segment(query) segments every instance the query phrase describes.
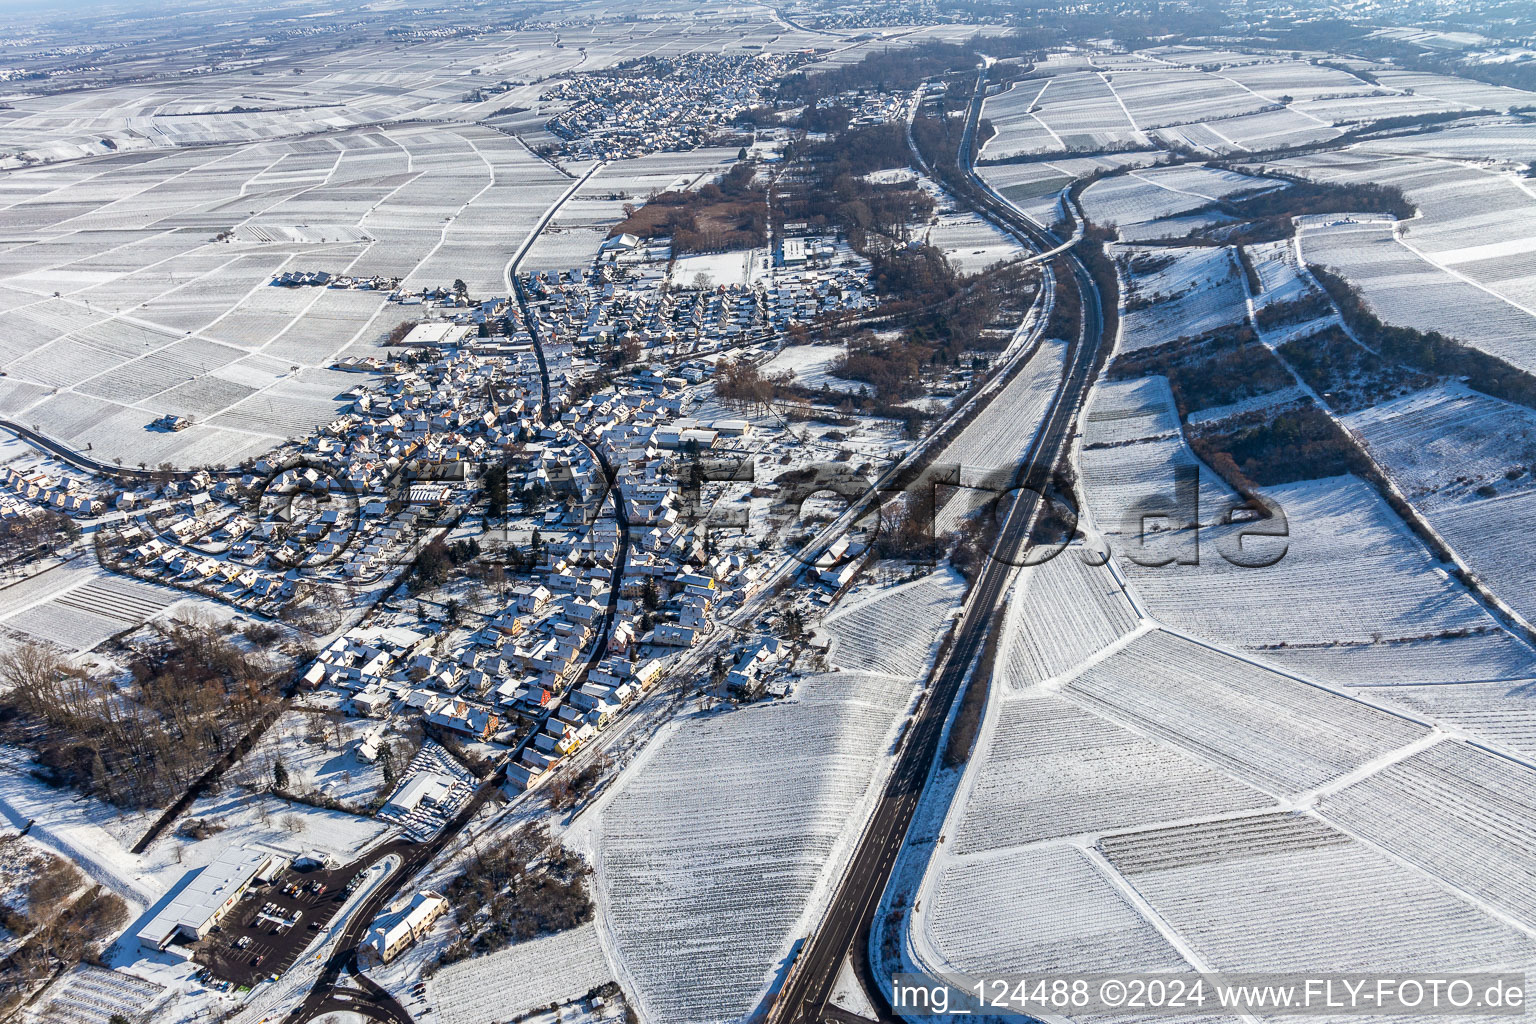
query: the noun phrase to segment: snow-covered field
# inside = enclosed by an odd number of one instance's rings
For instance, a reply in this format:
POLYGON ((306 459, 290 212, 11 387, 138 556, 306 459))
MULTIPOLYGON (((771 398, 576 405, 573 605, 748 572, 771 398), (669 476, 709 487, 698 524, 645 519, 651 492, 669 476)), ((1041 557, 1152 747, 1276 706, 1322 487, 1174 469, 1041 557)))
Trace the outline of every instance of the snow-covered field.
POLYGON ((1536 491, 1526 489, 1504 497, 1479 501, 1436 514, 1432 522, 1447 542, 1492 589, 1529 621, 1536 616, 1536 596, 1529 586, 1530 568, 1536 555, 1536 491))
POLYGON ((679 287, 693 287, 701 275, 714 286, 729 285, 750 285, 769 276, 772 269, 772 258, 767 249, 755 249, 686 256, 677 259, 671 269, 671 280, 679 287))
MULTIPOLYGON (((1528 619, 1536 613, 1523 567, 1533 552, 1531 510, 1536 507, 1536 417, 1529 409, 1484 395, 1459 384, 1447 384, 1419 391, 1354 414, 1346 420, 1376 458, 1453 549, 1495 594, 1528 619)), ((1484 678, 1507 677, 1508 671, 1484 678)))
MULTIPOLYGON (((957 464, 962 467, 962 482, 967 488, 957 491, 941 504, 935 519, 935 531, 942 533, 955 528, 961 519, 994 497, 997 492, 989 488, 969 488, 973 475, 991 479, 991 474, 1018 466, 1037 432, 1047 405, 1058 386, 1066 347, 1065 341, 1043 340, 1040 347, 994 399, 935 457, 934 465, 957 464)), ((1011 478, 1003 487, 1013 486, 1011 478)))
POLYGON ((1023 569, 1010 596, 1003 624, 996 671, 1006 692, 1013 695, 1066 672, 1137 627, 1137 615, 1108 566, 1092 550, 1076 545, 1065 548, 1048 561, 1023 569))
POLYGON ((1254 297, 1255 308, 1259 308, 1272 304, 1296 301, 1318 291, 1310 276, 1302 272, 1295 247, 1289 239, 1280 241, 1253 244, 1245 247, 1246 254, 1259 277, 1260 289, 1254 297))
POLYGON ((1107 146, 1112 144, 1144 141, 1144 137, 1117 96, 1113 87, 1102 74, 1091 72, 1074 72, 1052 78, 1035 102, 1040 109, 1036 119, 1068 150, 1107 146))
POLYGON ((875 794, 896 730, 960 587, 957 577, 938 573, 915 583, 853 595, 827 627, 835 638, 832 660, 844 670, 804 679, 788 702, 703 715, 675 722, 652 740, 587 825, 586 846, 594 860, 604 943, 645 1020, 695 1022, 736 1020, 751 1011, 814 915, 875 794))
POLYGON ((1107 717, 1160 740, 1277 797, 1297 794, 1338 778, 1388 752, 1421 738, 1428 730, 1398 716, 1158 630, 1137 639, 1067 682, 1063 692, 1107 717))
MULTIPOLYGON (((1402 244, 1390 223, 1359 223, 1343 221, 1301 232, 1302 252, 1308 261, 1329 268, 1359 287, 1372 310, 1387 323, 1439 332, 1500 357, 1528 371, 1536 367, 1536 357, 1528 340, 1536 329, 1535 315, 1433 264, 1402 244)), ((1407 237, 1418 237, 1415 224, 1407 237)))
POLYGON ((288 269, 403 277, 407 286, 448 285, 461 278, 477 298, 503 292, 502 268, 520 240, 570 181, 513 138, 477 125, 381 128, 332 134, 315 144, 274 140, 219 148, 108 156, 94 163, 90 190, 65 189, 66 168, 38 167, 7 173, 6 217, 28 240, 0 253, 0 275, 11 329, 0 349, 6 412, 69 444, 132 463, 232 463, 332 419, 356 378, 327 369, 338 356, 366 352, 408 315, 378 291, 270 287, 271 278, 288 269), (168 412, 191 416, 194 426, 179 433, 149 431, 146 424, 168 412))
POLYGON ((951 263, 962 273, 977 273, 992 265, 1022 255, 1023 251, 1018 242, 972 212, 940 215, 938 222, 929 229, 927 241, 944 251, 951 263))
POLYGON ((148 620, 170 614, 197 602, 185 600, 182 592, 108 573, 84 558, 58 566, 0 590, 0 629, 14 636, 49 642, 76 652, 89 650, 112 636, 135 628, 148 620))
POLYGON ((289 777, 289 790, 301 793, 313 791, 355 807, 366 807, 384 784, 383 772, 377 764, 364 761, 356 755, 357 744, 367 732, 380 723, 290 710, 280 716, 247 755, 232 769, 229 777, 234 781, 257 786, 271 783, 275 763, 280 757, 289 777))
POLYGON ((975 977, 1014 972, 1145 972, 1189 969, 1172 946, 1084 851, 1068 845, 1046 846, 1035 845, 988 856, 947 860, 919 920, 922 931, 912 939, 948 970, 975 977))
POLYGON ((828 372, 828 367, 845 352, 841 345, 787 345, 761 367, 763 374, 770 375, 790 373, 799 384, 814 388, 830 388, 840 391, 857 392, 865 386, 859 382, 836 377, 828 372))
POLYGON ((1201 335, 1241 321, 1247 316, 1241 270, 1231 249, 1223 247, 1135 249, 1126 246, 1120 250, 1132 257, 1153 255, 1175 257, 1171 265, 1146 274, 1131 274, 1127 292, 1153 300, 1150 305, 1129 311, 1122 318, 1122 351, 1131 352, 1201 335))
POLYGON ((1271 805, 1273 799, 1183 752, 1109 720, 1069 698, 1040 692, 1003 700, 994 710, 993 732, 979 755, 981 762, 960 794, 966 805, 958 830, 951 828, 946 846, 956 855, 974 854, 1061 837, 1112 831, 1151 821, 1215 815, 1271 805))
POLYGON ((428 983, 428 996, 440 1011, 439 1019, 448 1024, 482 1024, 488 1020, 516 1018, 556 1003, 567 1003, 612 979, 595 926, 589 923, 561 932, 519 943, 491 954, 443 967, 428 983))
POLYGON ((982 165, 977 167, 978 175, 1007 199, 1041 224, 1048 225, 1054 222, 1061 213, 1061 194, 1072 180, 1068 173, 1052 164, 1042 163, 1025 163, 1021 164, 982 165))
MULTIPOLYGON (((1480 163, 1380 154, 1361 149, 1292 158, 1281 163, 1286 169, 1325 181, 1372 182, 1399 186, 1420 213, 1399 231, 1396 245, 1442 271, 1436 289, 1448 304, 1464 306, 1482 302, 1462 288, 1454 290, 1444 287, 1444 281, 1463 282, 1529 316, 1536 303, 1536 197, 1516 172, 1488 168, 1480 163)), ((1401 256, 1384 247, 1385 238, 1368 236, 1354 241, 1363 248, 1369 242, 1366 277, 1386 277, 1389 283, 1411 272, 1401 256), (1385 264, 1372 273, 1369 263, 1385 264)), ((1492 315, 1486 311, 1468 318, 1468 329, 1475 331, 1479 319, 1492 315)), ((1436 277, 1421 277, 1417 285, 1427 291, 1436 277)), ((1402 302, 1413 298, 1412 294, 1402 294, 1402 302)), ((1481 337, 1468 340, 1482 345, 1481 337)))
POLYGON ((1240 557, 1233 546, 1244 524, 1218 525, 1236 498, 1211 470, 1198 462, 1179 434, 1168 435, 1158 421, 1172 417, 1169 398, 1158 417, 1155 400, 1167 387, 1156 379, 1101 384, 1090 403, 1080 460, 1093 523, 1107 536, 1134 591, 1155 619, 1200 637, 1283 663, 1299 649, 1306 651, 1310 671, 1328 679, 1358 680, 1355 657, 1386 641, 1402 642, 1428 674, 1420 680, 1491 677, 1464 673, 1490 670, 1502 676, 1526 659, 1466 591, 1440 567, 1368 485, 1350 476, 1285 485, 1265 492, 1284 512, 1286 537, 1249 538, 1240 557), (1175 474, 1199 469, 1199 542, 1188 530, 1150 535, 1145 545, 1135 545, 1140 502, 1162 503, 1176 518, 1189 512, 1174 504, 1175 474), (1283 557, 1269 566, 1245 567, 1240 561, 1267 560, 1283 549, 1283 557), (1150 564, 1173 555, 1195 564, 1150 564), (1124 444, 1137 436, 1130 425, 1140 423, 1142 440, 1124 444), (1317 654, 1318 648, 1332 648, 1334 658, 1317 654), (1453 642, 1427 643, 1438 636, 1453 642))
POLYGON ((1272 816, 1148 831, 1104 841, 1105 857, 1212 969, 1235 971, 1363 971, 1462 970, 1531 964, 1536 957, 1536 940, 1455 895, 1431 879, 1307 815, 1279 814, 1272 816))
POLYGON ((1484 395, 1459 384, 1445 384, 1416 392, 1345 417, 1346 424, 1365 440, 1375 458, 1385 466, 1408 497, 1424 511, 1452 507, 1479 500, 1472 492, 1485 484, 1503 492, 1532 486, 1532 474, 1523 471, 1514 482, 1505 479, 1509 470, 1536 468, 1536 414, 1527 408, 1484 395))
POLYGON ((1325 799, 1320 806, 1325 815, 1355 833, 1412 862, 1422 864, 1464 892, 1506 911, 1526 926, 1536 927, 1536 768, 1472 746, 1442 742, 1390 766, 1325 799))
POLYGON ((1102 180, 1085 189, 1082 196, 1084 210, 1095 224, 1116 226, 1121 240, 1132 242, 1160 238, 1176 238, 1198 228, 1220 223, 1227 218, 1216 212, 1186 216, 1219 200, 1274 188, 1283 184, 1230 171, 1197 165, 1181 165, 1167 168, 1150 168, 1102 180))

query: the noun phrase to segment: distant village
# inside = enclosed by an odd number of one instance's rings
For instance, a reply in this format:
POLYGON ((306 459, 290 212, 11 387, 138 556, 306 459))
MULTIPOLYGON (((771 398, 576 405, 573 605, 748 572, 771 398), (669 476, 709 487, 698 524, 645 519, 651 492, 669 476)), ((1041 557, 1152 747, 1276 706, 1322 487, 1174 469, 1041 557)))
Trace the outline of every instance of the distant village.
POLYGON ((560 101, 569 106, 545 125, 549 132, 564 141, 563 155, 579 159, 616 159, 663 151, 688 150, 704 144, 737 114, 761 104, 778 79, 796 63, 796 58, 780 54, 758 53, 754 54, 690 54, 673 57, 646 57, 602 71, 562 78, 541 96, 542 101, 560 101))

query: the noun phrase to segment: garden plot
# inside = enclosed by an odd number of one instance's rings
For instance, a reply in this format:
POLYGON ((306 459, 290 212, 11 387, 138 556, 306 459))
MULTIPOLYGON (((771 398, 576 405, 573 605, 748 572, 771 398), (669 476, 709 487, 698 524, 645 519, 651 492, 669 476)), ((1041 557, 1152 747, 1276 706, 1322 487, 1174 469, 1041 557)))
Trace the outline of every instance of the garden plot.
POLYGON ((87 651, 113 636, 135 628, 161 613, 184 595, 175 590, 85 568, 71 570, 64 576, 59 569, 46 574, 55 588, 47 599, 20 606, 9 614, 0 613, 0 624, 3 628, 77 652, 87 651))
POLYGON ((159 865, 166 884, 171 884, 192 866, 201 866, 213 860, 222 848, 280 848, 294 857, 309 850, 327 853, 339 864, 346 864, 387 836, 398 834, 385 822, 340 811, 319 808, 307 804, 288 801, 262 791, 251 791, 242 786, 227 786, 218 793, 199 798, 187 809, 186 816, 223 828, 210 838, 191 844, 171 832, 160 835, 144 856, 159 865), (180 849, 181 862, 168 862, 180 849))
POLYGON ((595 925, 589 923, 561 932, 522 942, 487 955, 476 957, 446 966, 428 981, 428 992, 444 1024, 481 1024, 490 1019, 516 1019, 552 1005, 573 1001, 612 979, 595 925))
POLYGON ((1506 479, 1511 470, 1536 467, 1536 415, 1528 408, 1493 398, 1460 384, 1441 384, 1358 412, 1343 418, 1348 427, 1365 441, 1375 458, 1387 469, 1408 498, 1426 513, 1480 499, 1473 491, 1486 486, 1502 491, 1532 486, 1530 472, 1517 473, 1514 481, 1506 479))
POLYGON ((1003 625, 995 672, 1004 693, 1017 694, 1076 667, 1088 658, 1137 627, 1137 616, 1107 565, 1094 565, 1095 557, 1089 549, 1071 545, 1043 564, 1023 569, 1009 599, 1003 625))
POLYGON ((845 352, 841 345, 787 345, 762 367, 762 372, 767 375, 788 373, 792 374, 796 382, 810 388, 829 388, 833 390, 856 393, 864 386, 858 382, 833 376, 829 371, 831 364, 845 352))
POLYGON ((990 711, 995 720, 987 724, 976 766, 957 796, 964 810, 946 826, 954 856, 982 853, 1047 839, 1149 826, 1160 822, 1214 816, 1272 806, 1273 798, 1175 749, 1115 724, 1059 695, 1041 694, 1006 700, 990 711))
POLYGON ((1458 971, 1527 965, 1536 955, 1536 942, 1414 871, 1313 819, 1299 815, 1279 815, 1145 832, 1103 841, 1104 854, 1161 916, 1217 971, 1458 971))
POLYGON ((1318 809, 1326 818, 1428 871, 1455 888, 1498 909, 1530 927, 1536 927, 1536 768, 1460 743, 1442 742, 1383 769, 1323 800, 1318 809))
POLYGON ((166 994, 166 987, 128 974, 88 964, 81 964, 55 982, 42 1003, 28 1011, 30 1019, 47 1024, 113 1024, 118 1021, 141 1019, 147 1008, 154 1007, 166 994))
POLYGON ((1380 709, 1158 630, 1135 640, 1069 681, 1061 692, 1108 718, 1165 742, 1260 789, 1276 795, 1292 795, 1325 784, 1427 734, 1424 727, 1380 709))
POLYGON ((1133 254, 1149 252, 1174 256, 1175 262, 1171 266, 1146 275, 1133 275, 1129 278, 1127 302, 1133 294, 1151 299, 1151 304, 1127 311, 1122 318, 1121 351, 1131 352, 1189 338, 1243 321, 1247 314, 1241 269, 1229 247, 1188 249, 1125 250, 1133 254))
POLYGON ((1081 849, 1064 846, 1026 848, 987 858, 945 858, 929 893, 912 922, 920 943, 933 951, 940 964, 924 965, 945 972, 993 976, 1004 973, 1151 972, 1190 970, 1189 965, 1081 849))
POLYGON ((1307 227, 1299 236, 1303 254, 1309 262, 1326 266, 1358 286, 1371 310, 1387 323, 1439 332, 1499 357, 1529 372, 1536 369, 1536 355, 1528 341, 1536 327, 1536 316, 1434 265, 1400 243, 1391 223, 1356 223, 1342 220, 1324 227, 1307 227))
MULTIPOLYGON (((609 794, 585 843, 595 865, 605 944, 647 1021, 733 1021, 753 1011, 778 966, 815 916, 873 800, 900 721, 915 692, 916 675, 894 676, 847 670, 805 679, 793 700, 676 722, 653 740, 609 794)), ((853 606, 828 627, 840 638, 832 658, 903 671, 919 667, 915 651, 931 648, 947 616, 934 603, 940 593, 955 601, 959 587, 946 574, 884 592, 879 598, 853 606), (845 630, 869 628, 878 621, 894 651, 857 650, 845 630)))

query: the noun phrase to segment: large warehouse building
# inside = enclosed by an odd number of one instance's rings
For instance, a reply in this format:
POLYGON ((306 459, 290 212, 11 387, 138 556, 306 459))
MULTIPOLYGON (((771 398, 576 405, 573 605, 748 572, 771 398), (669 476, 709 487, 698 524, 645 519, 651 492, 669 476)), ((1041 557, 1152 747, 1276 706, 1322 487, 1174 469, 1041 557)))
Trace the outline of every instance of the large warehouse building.
POLYGON ((229 848, 194 876, 137 934, 141 949, 152 952, 164 951, 175 942, 191 943, 203 938, 242 897, 253 881, 270 877, 286 866, 287 860, 276 853, 229 848))

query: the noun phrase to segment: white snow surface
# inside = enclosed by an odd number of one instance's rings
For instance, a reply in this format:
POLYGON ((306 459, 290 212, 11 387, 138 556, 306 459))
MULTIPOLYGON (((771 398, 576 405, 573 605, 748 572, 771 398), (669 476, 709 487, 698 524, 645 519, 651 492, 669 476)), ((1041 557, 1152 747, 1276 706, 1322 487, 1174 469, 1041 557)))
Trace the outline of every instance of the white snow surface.
POLYGON ((793 943, 810 925, 878 790, 898 728, 962 587, 958 577, 944 571, 907 584, 855 593, 825 624, 834 639, 831 658, 842 670, 806 678, 787 702, 703 714, 669 723, 580 827, 589 831, 582 840, 594 859, 603 941, 617 972, 647 1021, 695 1023, 738 1020, 750 1014, 776 980, 793 943))

